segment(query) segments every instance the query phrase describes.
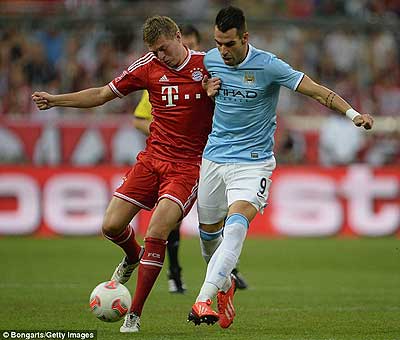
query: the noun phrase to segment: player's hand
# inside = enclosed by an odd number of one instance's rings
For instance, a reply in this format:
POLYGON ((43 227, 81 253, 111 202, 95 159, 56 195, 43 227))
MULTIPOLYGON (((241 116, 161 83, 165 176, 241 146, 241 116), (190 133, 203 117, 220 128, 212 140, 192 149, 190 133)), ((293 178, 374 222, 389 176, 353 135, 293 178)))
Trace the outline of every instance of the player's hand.
POLYGON ((52 95, 48 94, 50 93, 42 92, 34 92, 32 95, 32 99, 40 110, 45 110, 50 108, 53 107, 51 99, 52 99, 52 95))
POLYGON ((220 88, 221 84, 221 80, 219 78, 213 77, 215 78, 209 78, 206 74, 203 78, 202 82, 202 86, 205 91, 206 91, 208 96, 210 97, 214 97, 217 93, 220 88))
POLYGON ((361 127, 361 126, 365 128, 364 129, 368 130, 372 128, 374 121, 371 115, 367 114, 359 114, 361 115, 357 115, 353 120, 353 122, 356 126, 361 127))

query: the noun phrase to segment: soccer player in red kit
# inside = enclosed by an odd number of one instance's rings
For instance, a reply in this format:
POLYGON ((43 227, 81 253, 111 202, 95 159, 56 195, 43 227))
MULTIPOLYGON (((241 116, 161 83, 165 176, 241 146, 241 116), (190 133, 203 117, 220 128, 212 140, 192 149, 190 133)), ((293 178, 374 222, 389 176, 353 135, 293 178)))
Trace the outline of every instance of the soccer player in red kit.
POLYGON ((153 120, 145 150, 138 155, 137 162, 123 178, 121 186, 117 188, 106 211, 102 227, 105 237, 121 247, 126 254, 111 278, 125 284, 134 270, 139 265, 136 289, 130 311, 126 316, 120 332, 138 332, 140 328, 140 318, 144 304, 163 265, 167 238, 178 222, 188 213, 196 198, 201 155, 211 128, 213 104, 202 88, 201 82, 205 72, 203 61, 204 53, 191 51, 182 44, 181 32, 173 20, 163 16, 156 16, 146 20, 143 29, 143 38, 150 52, 134 62, 118 77, 103 87, 87 89, 79 92, 55 95, 44 92, 34 92, 32 97, 38 108, 42 110, 57 106, 85 108, 101 105, 117 97, 122 97, 136 90, 147 89, 152 107, 153 120), (141 209, 149 210, 156 206, 148 227, 142 248, 135 239, 135 233, 129 223, 141 209))

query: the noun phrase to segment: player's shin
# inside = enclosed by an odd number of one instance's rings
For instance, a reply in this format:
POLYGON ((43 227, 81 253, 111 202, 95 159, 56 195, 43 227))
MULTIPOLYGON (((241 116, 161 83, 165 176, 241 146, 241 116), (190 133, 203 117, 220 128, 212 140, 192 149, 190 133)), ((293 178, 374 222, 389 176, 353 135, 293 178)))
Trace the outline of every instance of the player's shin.
POLYGON ((217 251, 208 265, 212 264, 212 269, 207 271, 205 282, 199 295, 208 295, 208 298, 213 299, 219 289, 224 291, 230 289, 230 274, 232 270, 235 266, 237 262, 238 258, 237 254, 229 250, 220 248, 217 251))
POLYGON ((156 238, 147 237, 145 240, 145 251, 140 261, 140 264, 138 270, 138 275, 136 288, 130 311, 135 313, 135 315, 140 316, 145 302, 161 270, 164 262, 166 246, 167 242, 164 240, 156 238))
MULTIPOLYGON (((203 293, 208 294, 211 290, 209 285, 213 285, 219 289, 224 290, 228 289, 230 274, 234 267, 235 267, 241 252, 248 228, 248 221, 242 214, 233 214, 226 219, 224 230, 224 237, 218 249, 212 257, 209 263, 203 292, 201 290, 200 295, 203 293)), ((201 296, 202 299, 205 296, 201 296)))
POLYGON ((206 232, 200 229, 199 228, 200 236, 200 243, 202 255, 207 264, 208 263, 209 263, 212 256, 221 243, 223 238, 222 235, 222 229, 216 232, 206 232))

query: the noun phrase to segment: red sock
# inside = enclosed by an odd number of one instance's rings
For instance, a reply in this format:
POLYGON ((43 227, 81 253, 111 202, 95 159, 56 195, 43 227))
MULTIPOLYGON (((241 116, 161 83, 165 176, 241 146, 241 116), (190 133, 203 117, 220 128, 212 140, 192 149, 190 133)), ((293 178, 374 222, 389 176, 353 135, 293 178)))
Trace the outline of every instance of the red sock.
POLYGON ((138 268, 138 275, 136 289, 130 311, 135 313, 136 315, 140 316, 145 302, 161 270, 163 265, 167 241, 160 239, 147 237, 144 241, 145 243, 145 251, 140 261, 140 264, 138 268))
POLYGON ((109 236, 104 234, 105 237, 122 248, 127 255, 129 263, 135 263, 139 261, 139 255, 141 250, 141 246, 137 242, 135 238, 135 233, 133 228, 129 224, 123 232, 116 236, 109 236))

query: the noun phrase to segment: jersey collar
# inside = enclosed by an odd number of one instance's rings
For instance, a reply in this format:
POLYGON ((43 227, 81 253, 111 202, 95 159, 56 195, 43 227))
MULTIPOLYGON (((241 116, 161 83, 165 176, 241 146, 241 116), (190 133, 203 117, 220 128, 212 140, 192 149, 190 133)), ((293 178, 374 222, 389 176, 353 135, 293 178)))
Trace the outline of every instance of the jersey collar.
POLYGON ((185 48, 187 52, 187 56, 185 60, 184 60, 182 64, 175 68, 173 68, 174 70, 179 71, 183 69, 188 63, 191 58, 191 50, 189 50, 185 45, 185 48))
POLYGON ((229 66, 233 68, 238 68, 244 65, 249 59, 254 49, 254 47, 250 44, 248 44, 249 49, 247 54, 244 60, 239 64, 234 66, 229 66))

